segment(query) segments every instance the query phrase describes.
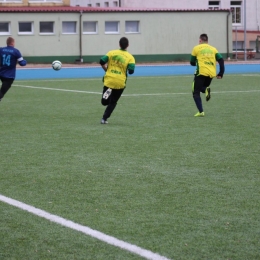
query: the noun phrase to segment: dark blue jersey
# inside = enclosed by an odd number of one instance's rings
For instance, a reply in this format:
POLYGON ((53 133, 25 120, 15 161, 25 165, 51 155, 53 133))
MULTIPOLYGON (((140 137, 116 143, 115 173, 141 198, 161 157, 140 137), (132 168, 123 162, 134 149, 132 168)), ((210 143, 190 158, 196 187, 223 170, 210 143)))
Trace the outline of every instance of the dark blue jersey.
POLYGON ((19 50, 11 46, 6 46, 8 47, 4 47, 0 48, 0 76, 6 78, 13 78, 14 80, 16 73, 16 66, 17 62, 22 66, 26 66, 26 62, 23 58, 19 50))

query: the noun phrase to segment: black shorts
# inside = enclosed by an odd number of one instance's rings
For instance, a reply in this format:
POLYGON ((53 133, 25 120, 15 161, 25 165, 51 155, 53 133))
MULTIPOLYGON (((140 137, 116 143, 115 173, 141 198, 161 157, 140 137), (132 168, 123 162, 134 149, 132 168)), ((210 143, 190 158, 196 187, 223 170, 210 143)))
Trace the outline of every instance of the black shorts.
POLYGON ((211 77, 200 75, 195 75, 193 85, 193 93, 201 93, 199 92, 205 93, 206 88, 210 86, 212 79, 211 77))
POLYGON ((103 90, 101 101, 102 105, 106 106, 107 105, 112 104, 116 104, 119 99, 121 96, 124 90, 124 88, 122 89, 112 89, 112 91, 110 97, 108 99, 104 99, 103 96, 103 95, 106 91, 109 88, 105 86, 104 85, 103 90))
POLYGON ((2 98, 10 88, 14 80, 13 78, 5 78, 0 76, 0 79, 2 83, 1 91, 0 96, 0 98, 2 98))

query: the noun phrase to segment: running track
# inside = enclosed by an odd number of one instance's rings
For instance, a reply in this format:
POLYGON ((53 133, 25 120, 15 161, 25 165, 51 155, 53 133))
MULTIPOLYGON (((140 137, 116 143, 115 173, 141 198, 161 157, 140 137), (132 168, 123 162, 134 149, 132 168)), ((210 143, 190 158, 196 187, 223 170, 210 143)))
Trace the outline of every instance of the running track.
MULTIPOLYGON (((63 68, 59 71, 54 71, 50 64, 50 68, 18 68, 16 75, 16 80, 47 79, 73 78, 99 78, 103 77, 104 73, 101 67, 97 66, 93 67, 69 67, 63 68)), ((193 75, 195 68, 189 65, 155 65, 149 66, 137 65, 134 74, 129 77, 148 76, 162 76, 185 75, 193 75)), ((226 71, 224 72, 227 74, 251 74, 260 73, 260 61, 259 64, 226 64, 225 67, 226 71)))

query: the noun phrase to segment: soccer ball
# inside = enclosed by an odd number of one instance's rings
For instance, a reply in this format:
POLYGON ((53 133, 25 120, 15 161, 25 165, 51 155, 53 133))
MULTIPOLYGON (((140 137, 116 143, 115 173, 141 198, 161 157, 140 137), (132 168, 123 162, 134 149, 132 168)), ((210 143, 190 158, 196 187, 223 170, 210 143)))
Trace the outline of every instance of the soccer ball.
POLYGON ((62 65, 62 63, 60 61, 56 60, 52 62, 52 68, 57 71, 61 69, 62 65))

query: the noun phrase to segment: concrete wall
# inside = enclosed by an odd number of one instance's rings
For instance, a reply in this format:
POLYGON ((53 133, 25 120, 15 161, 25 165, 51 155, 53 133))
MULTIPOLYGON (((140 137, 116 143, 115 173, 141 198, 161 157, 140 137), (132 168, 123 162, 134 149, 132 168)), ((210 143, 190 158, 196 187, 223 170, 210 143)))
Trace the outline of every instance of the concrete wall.
MULTIPOLYGON (((129 38, 130 43, 129 50, 133 55, 140 56, 139 61, 149 60, 151 61, 164 60, 187 59, 194 45, 198 44, 198 38, 201 33, 207 33, 209 37, 209 42, 217 48, 220 53, 227 54, 228 51, 232 53, 232 29, 230 25, 227 32, 227 12, 136 12, 132 13, 126 12, 118 13, 90 13, 82 14, 82 21, 98 21, 98 34, 82 34, 82 54, 85 62, 90 62, 105 54, 110 50, 119 48, 118 42, 121 37, 125 36, 129 38), (105 21, 119 21, 120 25, 120 30, 119 34, 105 34, 105 21), (140 21, 140 33, 132 34, 125 33, 125 21, 140 21), (227 47, 227 40, 230 44, 227 47), (230 37, 227 39, 227 33, 230 37)), ((11 21, 11 34, 16 40, 16 45, 22 52, 23 56, 28 57, 48 57, 50 60, 56 57, 69 61, 66 57, 70 57, 71 61, 80 57, 80 34, 79 29, 80 17, 80 13, 14 13, 1 13, 0 17, 0 21, 11 21), (39 21, 54 21, 55 25, 55 33, 52 35, 39 35, 39 21), (33 35, 18 35, 18 22, 22 21, 33 21, 34 25, 34 31, 33 35), (62 33, 62 21, 77 21, 77 33, 67 35, 62 33)), ((0 46, 4 46, 8 35, 0 35, 0 46)), ((229 24, 231 25, 231 16, 229 16, 229 24)))

